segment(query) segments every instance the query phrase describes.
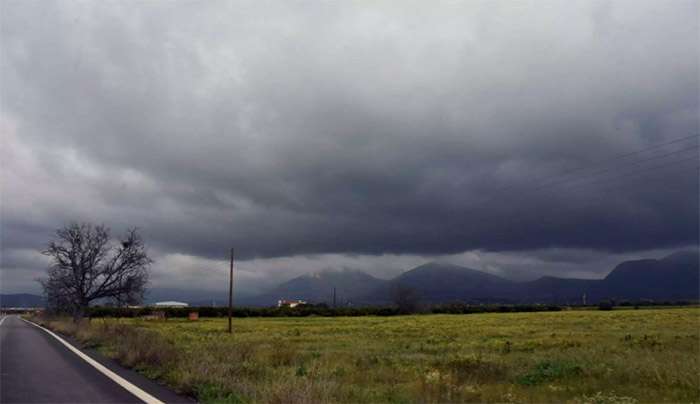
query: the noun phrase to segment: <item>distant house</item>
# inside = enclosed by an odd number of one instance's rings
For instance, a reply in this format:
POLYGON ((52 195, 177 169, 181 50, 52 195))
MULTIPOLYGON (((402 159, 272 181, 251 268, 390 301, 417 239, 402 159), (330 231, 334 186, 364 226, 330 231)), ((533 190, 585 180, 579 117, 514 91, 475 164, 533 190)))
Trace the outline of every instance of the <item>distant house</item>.
POLYGON ((293 308, 299 306, 297 305, 302 305, 306 304, 306 301, 300 300, 294 300, 280 299, 282 300, 278 300, 278 307, 286 307, 293 308))
POLYGON ((160 308, 181 308, 190 306, 187 303, 174 301, 164 301, 162 302, 156 302, 153 306, 160 308))

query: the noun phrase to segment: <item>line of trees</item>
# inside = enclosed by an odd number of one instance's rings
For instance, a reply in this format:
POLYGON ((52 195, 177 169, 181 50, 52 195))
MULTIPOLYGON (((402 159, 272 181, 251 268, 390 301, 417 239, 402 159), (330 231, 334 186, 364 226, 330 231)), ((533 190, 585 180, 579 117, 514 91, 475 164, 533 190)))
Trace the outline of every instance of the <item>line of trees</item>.
MULTIPOLYGON (((294 308, 282 307, 270 307, 260 308, 246 307, 234 308, 233 316, 238 318, 253 317, 302 317, 317 316, 330 317, 353 316, 392 316, 408 314, 400 306, 381 306, 347 307, 332 308, 325 304, 317 305, 301 305, 294 308)), ((228 308, 222 307, 203 307, 163 308, 153 307, 131 308, 105 307, 97 306, 88 308, 87 315, 94 318, 109 317, 137 317, 146 316, 158 312, 164 312, 165 316, 171 318, 186 318, 189 313, 194 311, 198 312, 200 317, 227 317, 228 308)), ((418 313, 431 314, 460 314, 483 313, 560 311, 563 307, 552 305, 470 305, 455 303, 456 304, 437 305, 421 309, 418 313)))

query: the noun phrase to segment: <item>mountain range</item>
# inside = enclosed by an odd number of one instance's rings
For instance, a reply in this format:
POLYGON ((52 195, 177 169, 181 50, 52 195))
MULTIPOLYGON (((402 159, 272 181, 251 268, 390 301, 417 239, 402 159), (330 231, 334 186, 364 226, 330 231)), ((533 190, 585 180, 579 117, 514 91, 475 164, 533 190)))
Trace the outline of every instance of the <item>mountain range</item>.
POLYGON ((381 305, 392 303, 392 292, 400 288, 413 290, 423 303, 432 304, 453 302, 476 303, 581 303, 595 303, 604 299, 629 300, 679 300, 700 298, 700 274, 698 250, 677 252, 661 259, 649 259, 626 261, 617 266, 603 279, 578 279, 547 276, 529 282, 516 282, 489 273, 452 264, 433 262, 416 267, 390 280, 379 279, 360 271, 328 271, 300 276, 284 283, 264 294, 247 299, 241 303, 254 306, 275 304, 278 299, 299 299, 314 303, 332 303, 334 287, 338 304, 381 305))
MULTIPOLYGON (((334 271, 330 270, 307 274, 292 279, 264 293, 252 296, 236 292, 234 303, 238 306, 274 306, 279 299, 298 299, 313 303, 333 304, 334 298, 337 305, 384 305, 392 303, 392 296, 396 290, 405 289, 412 290, 422 303, 433 304, 454 302, 475 303, 550 303, 566 304, 595 303, 605 299, 626 300, 700 300, 700 258, 697 249, 675 253, 660 259, 646 259, 626 261, 618 265, 603 279, 578 279, 547 276, 529 282, 517 282, 485 272, 456 265, 436 262, 425 264, 409 270, 390 280, 379 279, 361 271, 351 270, 334 271)), ((195 306, 227 305, 227 293, 214 293, 210 292, 152 288, 148 293, 147 302, 162 300, 180 300, 195 306)), ((0 295, 0 303, 4 307, 22 307, 43 305, 43 300, 40 296, 25 294, 0 295)))
POLYGON ((42 296, 31 294, 21 293, 19 294, 0 294, 0 307, 10 308, 11 307, 43 307, 45 302, 42 296))

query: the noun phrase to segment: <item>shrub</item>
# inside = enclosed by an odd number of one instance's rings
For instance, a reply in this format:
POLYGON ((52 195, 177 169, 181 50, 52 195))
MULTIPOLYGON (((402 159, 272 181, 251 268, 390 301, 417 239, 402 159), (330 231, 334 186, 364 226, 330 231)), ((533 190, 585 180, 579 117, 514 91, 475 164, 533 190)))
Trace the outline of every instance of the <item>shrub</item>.
POLYGON ((569 362, 549 361, 544 361, 539 363, 531 371, 519 377, 516 381, 518 384, 531 386, 558 379, 581 374, 583 369, 579 366, 569 362))
POLYGON ((134 367, 140 369, 148 370, 153 373, 161 369, 166 369, 175 363, 178 355, 173 345, 157 332, 119 323, 91 322, 85 320, 77 324, 67 319, 35 319, 49 328, 62 334, 72 336, 84 347, 90 347, 107 346, 116 361, 128 367, 134 367))

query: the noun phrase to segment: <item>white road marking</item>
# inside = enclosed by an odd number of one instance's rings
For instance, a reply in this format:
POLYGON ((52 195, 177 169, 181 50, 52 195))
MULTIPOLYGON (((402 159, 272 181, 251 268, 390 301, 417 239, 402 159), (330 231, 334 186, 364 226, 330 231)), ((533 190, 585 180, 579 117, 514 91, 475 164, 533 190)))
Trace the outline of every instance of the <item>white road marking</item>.
POLYGON ((88 356, 51 331, 33 322, 20 318, 24 321, 43 330, 55 338, 70 350, 88 363, 116 383, 146 403, 151 404, 164 404, 164 403, 110 370, 98 362, 88 356))
POLYGON ((1 326, 3 322, 7 316, 3 316, 0 320, 0 326, 1 326))

